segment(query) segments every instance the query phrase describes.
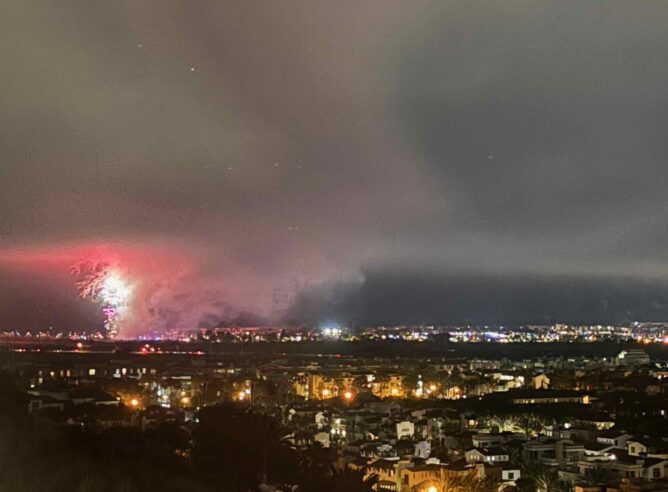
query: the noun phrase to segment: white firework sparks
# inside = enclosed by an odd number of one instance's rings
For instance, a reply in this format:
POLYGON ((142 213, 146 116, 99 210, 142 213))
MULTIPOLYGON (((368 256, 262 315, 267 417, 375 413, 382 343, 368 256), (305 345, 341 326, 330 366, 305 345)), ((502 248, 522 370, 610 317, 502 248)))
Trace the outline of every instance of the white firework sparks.
POLYGON ((110 272, 104 279, 102 283, 102 287, 99 293, 99 297, 106 317, 105 325, 108 337, 112 338, 116 337, 118 333, 118 325, 122 320, 126 313, 127 304, 131 294, 131 289, 118 274, 114 272, 110 272))
POLYGON ((72 274, 80 278, 76 283, 81 298, 93 300, 101 305, 105 320, 105 329, 107 337, 112 338, 117 336, 120 325, 127 313, 127 307, 132 293, 132 289, 118 272, 110 268, 107 264, 87 262, 72 268, 72 274))
POLYGON ((111 271, 102 282, 102 287, 100 292, 100 296, 105 303, 114 306, 122 306, 126 304, 131 294, 131 289, 117 273, 111 271))

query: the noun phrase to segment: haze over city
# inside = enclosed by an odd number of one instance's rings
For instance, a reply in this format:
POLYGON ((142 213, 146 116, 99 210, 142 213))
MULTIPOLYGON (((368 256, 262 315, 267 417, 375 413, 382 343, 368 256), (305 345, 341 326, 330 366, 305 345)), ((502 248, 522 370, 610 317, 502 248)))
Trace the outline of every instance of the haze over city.
POLYGON ((78 299, 71 267, 93 261, 112 266, 133 289, 122 331, 127 337, 162 328, 188 328, 233 320, 326 321, 327 315, 371 323, 617 322, 666 319, 667 148, 665 140, 668 63, 668 7, 664 2, 525 2, 227 2, 129 1, 109 2, 6 2, 1 8, 0 59, 3 65, 0 195, 0 326, 11 329, 88 328, 104 324, 101 304, 78 299))

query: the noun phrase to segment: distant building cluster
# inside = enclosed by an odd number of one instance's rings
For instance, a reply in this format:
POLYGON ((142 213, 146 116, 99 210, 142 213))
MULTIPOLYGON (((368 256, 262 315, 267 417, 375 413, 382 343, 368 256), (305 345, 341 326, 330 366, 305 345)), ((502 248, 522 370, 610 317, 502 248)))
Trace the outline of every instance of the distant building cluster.
MULTIPOLYGON (((568 324, 530 325, 515 327, 467 326, 436 326, 430 325, 408 326, 392 326, 352 327, 330 324, 313 327, 272 326, 207 328, 188 330, 167 330, 140 336, 139 340, 156 341, 168 340, 186 342, 202 341, 216 343, 305 342, 338 340, 351 341, 376 340, 422 342, 441 339, 458 343, 562 343, 611 341, 622 342, 634 341, 640 343, 668 343, 668 322, 635 322, 622 325, 572 325, 568 324)), ((84 340, 101 340, 106 337, 103 331, 79 332, 61 332, 50 329, 36 332, 0 331, 0 339, 84 340)))
POLYGON ((523 484, 522 480, 555 480, 581 492, 593 492, 591 483, 603 482, 610 491, 666 490, 668 473, 668 363, 652 359, 640 345, 625 347, 613 357, 577 356, 556 357, 536 351, 532 358, 405 358, 370 356, 325 356, 321 354, 210 354, 171 350, 162 342, 140 344, 138 350, 101 353, 80 342, 70 351, 48 349, 4 353, 3 365, 25 389, 27 410, 67 425, 104 428, 129 427, 148 429, 164 423, 176 423, 191 432, 198 426, 198 410, 226 402, 277 418, 287 439, 300 451, 317 447, 328 453, 333 464, 376 478, 375 491, 414 492, 445 491, 454 483, 463 484, 468 480, 492 482, 496 491, 523 484))

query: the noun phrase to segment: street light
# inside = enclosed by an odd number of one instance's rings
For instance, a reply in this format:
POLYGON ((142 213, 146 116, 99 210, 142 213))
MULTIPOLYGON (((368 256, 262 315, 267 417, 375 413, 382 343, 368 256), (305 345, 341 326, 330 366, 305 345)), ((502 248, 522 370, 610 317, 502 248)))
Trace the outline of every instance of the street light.
POLYGON ((344 392, 343 396, 346 401, 350 401, 352 400, 354 396, 352 392, 348 390, 344 392))
POLYGON ((330 390, 325 388, 325 389, 322 390, 322 394, 323 398, 328 398, 330 394, 330 390))
POLYGON ((427 492, 438 492, 438 491, 437 487, 432 485, 433 486, 430 486, 427 490, 427 492))

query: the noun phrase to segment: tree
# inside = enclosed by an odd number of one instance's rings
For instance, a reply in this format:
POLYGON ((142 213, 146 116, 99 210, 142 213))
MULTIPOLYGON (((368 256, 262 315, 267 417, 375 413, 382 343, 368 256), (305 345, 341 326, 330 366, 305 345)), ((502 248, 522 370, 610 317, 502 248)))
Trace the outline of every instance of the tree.
POLYGON ((502 415, 496 414, 489 416, 485 419, 486 425, 492 428, 496 427, 499 432, 524 432, 521 426, 519 418, 515 415, 501 414, 502 415))
POLYGON ((366 477, 363 471, 355 471, 347 468, 341 471, 332 469, 329 477, 313 488, 305 489, 305 492, 339 492, 343 491, 350 492, 373 492, 375 486, 378 482, 378 476, 374 474, 366 477))
POLYGON ((471 477, 463 484, 464 488, 467 492, 497 492, 499 488, 499 482, 498 478, 490 475, 483 478, 479 479, 471 477))
POLYGON ((534 477, 536 489, 539 492, 566 492, 569 490, 569 486, 559 477, 557 470, 549 467, 542 467, 534 477))
POLYGON ((587 484, 595 486, 596 485, 603 485, 610 481, 611 477, 610 469, 599 467, 591 468, 586 470, 584 474, 584 478, 587 484))
POLYGON ((283 436, 277 422, 270 417, 241 409, 231 403, 203 408, 199 415, 200 422, 195 431, 192 458, 195 468, 208 483, 224 490, 247 490, 252 489, 262 482, 275 483, 282 483, 296 476, 297 472, 295 452, 283 436))
POLYGON ((300 477, 299 481, 301 486, 305 490, 310 490, 315 488, 322 482, 323 478, 331 472, 331 459, 327 452, 317 441, 307 448, 299 452, 298 457, 298 461, 300 473, 300 477))
POLYGON ((546 418, 531 413, 527 413, 522 415, 519 419, 519 424, 522 430, 527 436, 536 435, 540 435, 544 430, 547 424, 546 418))
POLYGON ((463 490, 475 490, 472 488, 478 485, 478 481, 473 471, 464 476, 454 475, 442 469, 441 468, 439 476, 435 479, 428 480, 418 486, 415 492, 427 492, 432 487, 436 488, 439 492, 459 492, 463 490))

